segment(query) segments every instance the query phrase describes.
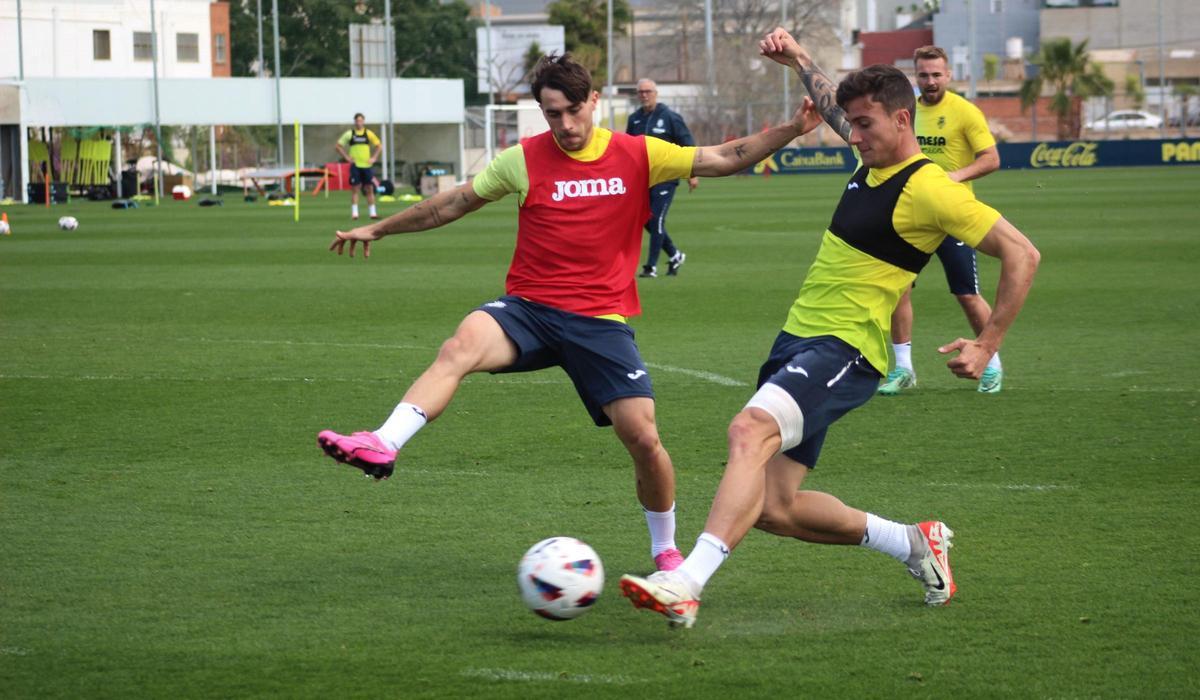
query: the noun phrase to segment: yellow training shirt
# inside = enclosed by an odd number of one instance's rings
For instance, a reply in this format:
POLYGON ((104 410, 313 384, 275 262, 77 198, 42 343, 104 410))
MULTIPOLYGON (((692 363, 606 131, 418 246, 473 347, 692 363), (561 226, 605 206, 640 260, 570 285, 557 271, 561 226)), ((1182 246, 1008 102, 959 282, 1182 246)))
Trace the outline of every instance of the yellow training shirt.
MULTIPOLYGON (((806 276, 797 299, 790 310, 783 330, 799 337, 835 336, 857 349, 882 376, 887 370, 891 315, 902 293, 915 280, 915 274, 867 254, 849 245, 826 229, 816 258, 806 276)), ((977 246, 1000 217, 999 212, 976 200, 970 189, 951 180, 943 169, 927 166, 913 173, 901 193, 892 216, 893 227, 906 242, 927 253, 934 252, 947 234, 973 247, 977 246)), ((923 155, 916 155, 893 166, 868 171, 867 185, 877 187, 923 155)))
MULTIPOLYGON (((997 144, 982 112, 968 100, 954 93, 947 91, 937 105, 926 105, 918 99, 915 122, 915 131, 923 153, 949 173, 971 164, 980 152, 997 144)), ((966 182, 967 187, 971 189, 971 182, 966 182)))
POLYGON ((382 145, 379 137, 369 129, 365 128, 359 132, 353 129, 348 130, 339 138, 338 143, 346 149, 355 166, 361 168, 371 167, 371 149, 382 145))

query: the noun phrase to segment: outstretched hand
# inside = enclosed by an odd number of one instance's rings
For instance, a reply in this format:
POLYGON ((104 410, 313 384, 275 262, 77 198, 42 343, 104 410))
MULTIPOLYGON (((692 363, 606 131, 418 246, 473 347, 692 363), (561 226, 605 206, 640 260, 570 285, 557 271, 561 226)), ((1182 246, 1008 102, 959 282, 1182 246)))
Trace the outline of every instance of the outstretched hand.
POLYGON ((943 354, 949 354, 957 351, 959 354, 953 357, 947 362, 947 367, 959 378, 978 380, 982 374, 995 351, 990 351, 981 344, 973 340, 959 338, 954 341, 939 348, 938 351, 943 354))
POLYGON ((759 43, 760 54, 776 62, 786 66, 791 66, 794 62, 799 61, 803 64, 811 61, 809 55, 790 33, 781 27, 777 27, 766 35, 759 43))
POLYGON ((361 241, 364 260, 370 257, 370 243, 382 237, 372 226, 355 227, 349 231, 336 231, 334 239, 329 248, 330 251, 336 251, 339 256, 343 254, 346 243, 350 242, 349 256, 354 257, 356 245, 361 241))

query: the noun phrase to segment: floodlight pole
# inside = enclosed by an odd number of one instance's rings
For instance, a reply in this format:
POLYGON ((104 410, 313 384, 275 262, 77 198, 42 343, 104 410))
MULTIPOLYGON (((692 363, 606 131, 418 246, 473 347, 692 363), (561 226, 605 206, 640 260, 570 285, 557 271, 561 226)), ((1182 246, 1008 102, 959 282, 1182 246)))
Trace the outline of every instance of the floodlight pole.
POLYGON ((716 93, 715 86, 715 71, 714 54, 713 31, 713 15, 712 0, 705 0, 704 7, 705 37, 706 65, 706 77, 707 87, 710 99, 714 97, 716 93))
POLYGON ((23 56, 23 41, 22 18, 22 9, 21 0, 17 0, 16 6, 17 8, 17 15, 16 19, 17 27, 18 63, 18 81, 24 81, 23 56))
MULTIPOLYGON (((1160 127, 1160 135, 1166 139, 1167 118, 1165 72, 1165 57, 1162 0, 1157 0, 1157 21, 1158 52, 1159 74, 1160 112, 1162 120, 1160 127)), ((1181 115, 1181 124, 1186 124, 1186 104, 1181 115)))
POLYGON ((274 56, 274 74, 276 99, 277 135, 277 162, 281 167, 284 161, 281 97, 280 74, 281 61, 280 56, 279 23, 278 0, 272 0, 274 56))
POLYGON ((977 98, 977 79, 975 67, 976 65, 976 15, 975 0, 966 0, 968 12, 968 23, 969 27, 968 36, 968 71, 969 75, 968 98, 973 101, 977 98))
POLYGON ((262 0, 257 0, 257 26, 258 56, 257 73, 260 78, 265 76, 265 64, 263 44, 262 0))
MULTIPOLYGON (((791 70, 788 66, 783 66, 783 86, 782 84, 783 104, 782 119, 785 123, 790 115, 790 86, 791 70)), ((781 26, 785 29, 791 31, 788 21, 788 4, 787 0, 781 0, 781 26)))
POLYGON ((491 2, 484 1, 484 17, 486 37, 485 45, 486 45, 485 69, 488 92, 488 105, 495 104, 492 78, 492 62, 493 58, 492 49, 491 2))
POLYGON ((607 0, 607 37, 606 60, 606 91, 608 98, 609 125, 610 131, 615 131, 614 91, 615 89, 613 81, 613 0, 607 0))
POLYGON ((383 179, 389 179, 390 169, 394 161, 394 147, 393 140, 394 134, 392 96, 392 82, 395 66, 395 53, 391 7, 391 0, 385 0, 385 11, 386 45, 388 60, 387 68, 385 72, 386 81, 387 115, 386 143, 385 162, 383 166, 383 179))
POLYGON ((210 147, 210 193, 215 196, 217 193, 217 163, 216 140, 216 132, 215 125, 210 125, 209 143, 210 147))
POLYGON ((161 172, 162 168, 162 135, 160 113, 159 90, 157 20, 154 0, 150 0, 152 45, 153 87, 156 143, 155 192, 156 205, 162 188, 161 172))

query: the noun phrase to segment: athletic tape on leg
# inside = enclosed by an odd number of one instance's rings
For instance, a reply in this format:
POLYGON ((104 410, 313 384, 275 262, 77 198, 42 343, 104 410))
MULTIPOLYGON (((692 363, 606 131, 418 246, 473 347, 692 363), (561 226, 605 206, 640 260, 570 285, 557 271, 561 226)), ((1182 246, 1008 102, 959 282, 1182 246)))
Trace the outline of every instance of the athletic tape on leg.
POLYGON ((766 382, 746 404, 746 408, 758 408, 770 414, 779 426, 782 442, 780 450, 787 450, 800 444, 803 437, 804 418, 801 410, 794 398, 782 388, 766 382))

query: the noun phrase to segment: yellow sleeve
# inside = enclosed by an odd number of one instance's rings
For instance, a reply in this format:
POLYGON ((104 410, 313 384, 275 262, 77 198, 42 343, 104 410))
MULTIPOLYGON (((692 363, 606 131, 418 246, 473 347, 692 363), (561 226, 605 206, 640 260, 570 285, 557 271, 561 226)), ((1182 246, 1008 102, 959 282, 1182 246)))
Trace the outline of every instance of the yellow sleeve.
POLYGON ((967 141, 970 146, 972 154, 976 154, 986 149, 996 145, 996 141, 988 126, 986 119, 981 110, 972 103, 964 101, 962 105, 964 130, 967 141))
POLYGON ((918 226, 943 232, 973 247, 977 246, 1000 217, 998 211, 976 199, 972 191, 963 184, 952 181, 941 169, 927 166, 916 174, 922 176, 920 186, 914 188, 913 212, 918 219, 918 226))
POLYGON ((646 137, 645 141, 649 165, 649 182, 651 186, 667 181, 690 177, 697 147, 689 147, 679 146, 654 137, 646 137))
POLYGON ((377 135, 372 131, 368 129, 366 133, 370 146, 377 146, 381 145, 381 141, 377 135))
POLYGON ((527 170, 522 147, 518 144, 503 151, 480 173, 473 179, 472 186, 478 196, 489 201, 495 201, 509 194, 520 193, 520 203, 522 203, 529 187, 527 170))

